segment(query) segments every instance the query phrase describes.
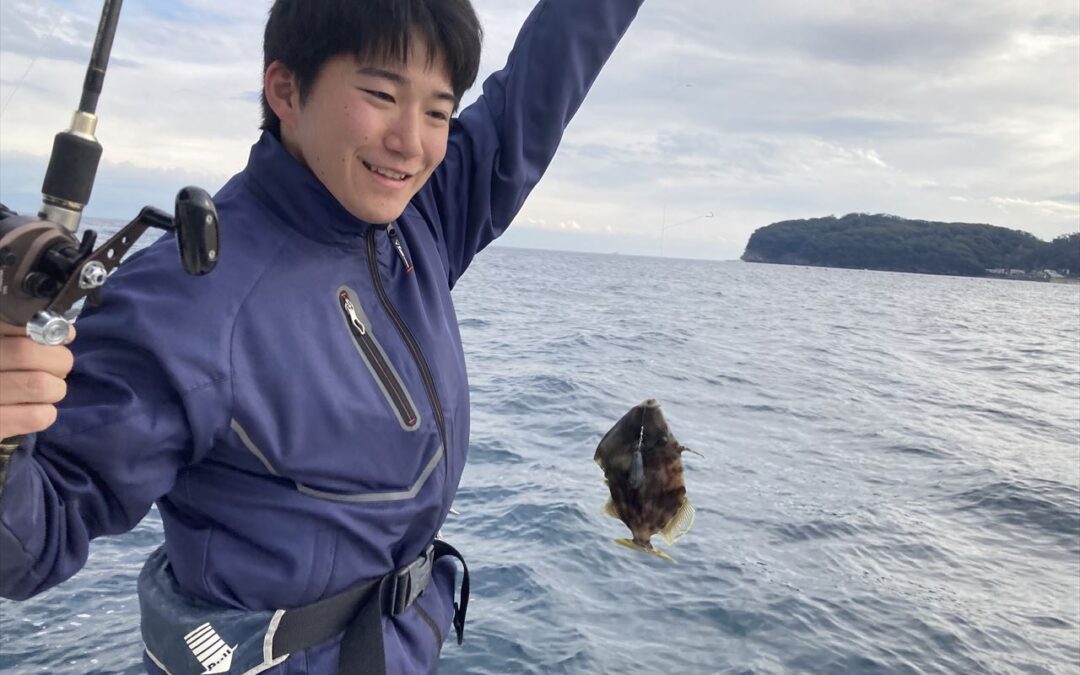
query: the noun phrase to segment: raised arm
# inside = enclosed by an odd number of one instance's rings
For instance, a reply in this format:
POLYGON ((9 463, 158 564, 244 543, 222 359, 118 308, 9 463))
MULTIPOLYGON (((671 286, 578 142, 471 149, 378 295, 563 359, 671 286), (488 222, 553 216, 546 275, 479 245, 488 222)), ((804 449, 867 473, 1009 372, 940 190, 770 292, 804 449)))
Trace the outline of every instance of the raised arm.
POLYGON ((470 263, 474 255, 505 231, 550 163, 565 130, 599 72, 636 15, 643 0, 541 0, 525 22, 505 67, 484 81, 482 97, 459 114, 452 127, 446 159, 414 202, 436 229, 436 236, 442 239, 449 266, 449 284, 453 285, 470 263))

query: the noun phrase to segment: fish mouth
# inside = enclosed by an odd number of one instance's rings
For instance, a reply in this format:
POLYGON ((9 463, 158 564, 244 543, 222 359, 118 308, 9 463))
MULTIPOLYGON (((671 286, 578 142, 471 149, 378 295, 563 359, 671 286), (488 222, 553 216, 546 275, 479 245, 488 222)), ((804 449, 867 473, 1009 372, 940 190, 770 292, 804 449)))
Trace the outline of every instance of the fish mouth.
POLYGON ((628 417, 631 428, 630 430, 636 439, 640 436, 646 436, 651 439, 661 438, 667 434, 667 425, 661 404, 657 399, 651 398, 644 401, 631 411, 628 417))

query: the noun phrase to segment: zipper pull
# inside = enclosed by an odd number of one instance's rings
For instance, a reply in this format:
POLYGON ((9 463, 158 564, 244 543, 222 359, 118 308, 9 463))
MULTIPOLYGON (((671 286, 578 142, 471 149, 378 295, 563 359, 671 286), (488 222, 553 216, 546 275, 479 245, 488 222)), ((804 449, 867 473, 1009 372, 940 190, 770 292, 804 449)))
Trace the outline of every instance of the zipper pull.
POLYGON ((366 335, 366 328, 357 315, 354 306, 349 298, 342 292, 342 300, 343 306, 349 317, 354 327, 356 328, 360 335, 366 335))
POLYGON ((410 259, 403 246, 393 223, 387 225, 387 233, 393 246, 406 268, 406 273, 412 273, 414 268, 410 259))

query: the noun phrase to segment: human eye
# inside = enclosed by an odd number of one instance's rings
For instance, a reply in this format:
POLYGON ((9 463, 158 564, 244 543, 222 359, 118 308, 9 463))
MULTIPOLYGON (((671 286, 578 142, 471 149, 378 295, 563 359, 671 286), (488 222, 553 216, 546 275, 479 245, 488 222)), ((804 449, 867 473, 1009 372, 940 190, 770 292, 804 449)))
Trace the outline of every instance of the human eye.
POLYGON ((388 93, 383 91, 371 89, 361 88, 361 91, 376 99, 390 103, 394 103, 395 101, 394 97, 388 93))
POLYGON ((433 110, 428 113, 428 116, 437 121, 442 122, 448 122, 450 119, 450 114, 444 111, 438 110, 433 110))

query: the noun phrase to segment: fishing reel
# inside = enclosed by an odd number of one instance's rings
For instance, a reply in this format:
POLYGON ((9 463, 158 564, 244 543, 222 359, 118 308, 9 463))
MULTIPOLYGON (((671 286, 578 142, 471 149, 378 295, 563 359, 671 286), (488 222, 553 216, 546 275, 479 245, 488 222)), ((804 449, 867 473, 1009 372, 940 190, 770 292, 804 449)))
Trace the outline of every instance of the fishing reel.
MULTIPOLYGON (((101 18, 84 81, 82 97, 69 128, 56 135, 42 190, 43 204, 36 217, 20 216, 0 204, 0 321, 26 328, 27 336, 43 345, 61 345, 69 335, 75 303, 88 296, 93 303, 100 287, 143 233, 150 227, 175 232, 184 269, 192 275, 209 273, 217 263, 219 242, 218 217, 209 194, 198 188, 187 187, 178 193, 174 217, 152 207, 144 207, 140 214, 95 251, 97 233, 87 229, 79 240, 76 236, 84 208, 89 200, 103 148, 94 135, 97 122, 96 112, 123 0, 104 0, 101 18)), ((0 491, 9 458, 21 441, 21 436, 0 439, 0 491)))
POLYGON ((71 307, 85 296, 95 303, 97 291, 143 233, 151 227, 176 233, 182 267, 191 275, 203 275, 214 269, 218 256, 219 234, 217 213, 208 193, 198 188, 189 187, 180 191, 176 200, 175 217, 149 206, 99 248, 94 250, 98 234, 92 230, 84 230, 80 241, 65 226, 37 217, 18 216, 0 205, 0 321, 15 325, 25 325, 29 337, 40 344, 55 345, 63 343, 69 333, 71 307))
POLYGON ((181 190, 176 200, 175 218, 153 207, 145 207, 138 216, 95 251, 97 234, 88 229, 79 241, 75 235, 94 183, 102 148, 95 135, 97 120, 96 112, 123 0, 104 0, 101 19, 84 81, 82 97, 69 129, 56 135, 42 190, 43 202, 37 217, 21 217, 0 205, 0 321, 26 328, 29 337, 44 345, 62 345, 69 332, 73 304, 89 295, 92 303, 98 290, 134 243, 150 227, 176 232, 183 268, 193 276, 211 272, 218 258, 218 217, 210 196, 203 190, 191 187, 181 190))

